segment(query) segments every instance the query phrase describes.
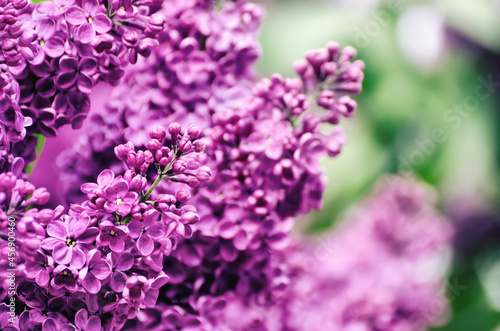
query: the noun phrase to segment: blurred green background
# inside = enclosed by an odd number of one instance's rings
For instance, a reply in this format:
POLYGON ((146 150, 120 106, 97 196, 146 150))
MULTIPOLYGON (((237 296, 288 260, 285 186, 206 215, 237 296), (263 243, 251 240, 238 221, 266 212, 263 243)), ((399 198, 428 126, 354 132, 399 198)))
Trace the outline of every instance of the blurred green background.
POLYGON ((349 141, 340 157, 324 160, 329 182, 323 209, 313 215, 308 230, 312 233, 328 230, 357 201, 365 195, 377 179, 388 173, 412 174, 433 186, 437 190, 439 208, 452 219, 456 227, 455 252, 449 282, 465 288, 457 295, 449 294, 452 308, 448 316, 436 330, 500 330, 500 224, 499 220, 500 192, 500 82, 500 0, 457 0, 425 1, 397 0, 293 1, 264 1, 268 13, 261 30, 263 55, 259 63, 259 73, 264 77, 276 71, 293 78, 292 62, 301 58, 306 50, 323 47, 330 40, 356 47, 360 58, 366 62, 364 90, 357 99, 359 104, 356 116, 343 122, 349 141))

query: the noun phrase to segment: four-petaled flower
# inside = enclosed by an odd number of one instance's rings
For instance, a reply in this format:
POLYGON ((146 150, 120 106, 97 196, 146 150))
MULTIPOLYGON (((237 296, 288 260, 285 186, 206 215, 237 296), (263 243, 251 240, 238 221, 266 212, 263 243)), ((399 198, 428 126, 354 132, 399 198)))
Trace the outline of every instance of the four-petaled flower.
POLYGON ((36 254, 33 260, 26 263, 26 273, 27 277, 31 278, 35 278, 36 283, 41 287, 45 287, 49 284, 50 278, 50 273, 54 268, 53 258, 44 254, 40 249, 36 254))
POLYGON ((101 257, 102 255, 100 251, 95 249, 87 252, 87 262, 86 267, 80 270, 79 277, 82 282, 83 287, 91 293, 94 294, 98 293, 101 288, 101 281, 106 279, 109 275, 111 273, 111 269, 107 261, 101 257))
POLYGON ((100 34, 104 34, 110 31, 112 27, 112 21, 104 14, 105 10, 96 0, 82 0, 82 7, 74 6, 70 7, 66 12, 65 16, 67 21, 71 24, 78 26, 77 34, 79 41, 85 44, 90 43, 98 33, 100 34))
POLYGON ((132 238, 138 238, 137 243, 137 247, 143 256, 149 255, 153 252, 154 248, 154 239, 160 240, 165 234, 165 230, 162 222, 158 221, 159 213, 154 211, 148 215, 144 221, 133 221, 129 224, 129 228, 130 234, 132 238))
POLYGON ((54 221, 48 224, 47 228, 47 232, 50 237, 42 240, 42 248, 48 250, 53 250, 52 255, 56 263, 61 264, 69 264, 79 269, 83 267, 85 263, 85 255, 87 245, 92 244, 99 233, 98 229, 93 227, 89 228, 90 218, 86 217, 79 218, 72 216, 67 216, 64 222, 60 221, 54 221))
POLYGON ((93 82, 92 77, 97 71, 97 62, 94 58, 88 57, 84 57, 79 60, 75 57, 64 56, 60 58, 59 64, 60 72, 56 78, 56 85, 62 89, 70 89, 75 83, 80 92, 88 94, 92 92, 93 88, 93 82))
POLYGON ((114 180, 104 191, 104 196, 107 200, 104 205, 105 210, 110 213, 116 212, 121 215, 125 216, 130 213, 132 208, 139 198, 139 195, 135 192, 130 192, 128 182, 122 178, 117 179, 119 180, 114 180))

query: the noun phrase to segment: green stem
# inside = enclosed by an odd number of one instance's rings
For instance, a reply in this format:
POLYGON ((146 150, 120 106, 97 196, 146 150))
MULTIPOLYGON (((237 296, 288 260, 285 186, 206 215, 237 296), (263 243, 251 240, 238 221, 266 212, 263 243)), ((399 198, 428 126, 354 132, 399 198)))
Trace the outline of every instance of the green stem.
POLYGON ((152 193, 156 187, 161 181, 163 179, 163 175, 161 172, 158 176, 158 177, 147 192, 146 193, 140 200, 140 202, 145 202, 149 197, 152 193))
POLYGON ((46 137, 44 135, 40 134, 34 134, 38 139, 38 140, 36 148, 37 159, 30 165, 26 167, 26 173, 30 176, 32 172, 34 167, 39 159, 42 151, 44 147, 46 141, 46 137))
POLYGON ((147 192, 146 193, 140 200, 140 202, 145 202, 149 197, 152 193, 156 187, 164 178, 164 176, 168 171, 171 167, 172 165, 177 159, 175 156, 170 163, 165 167, 163 171, 159 171, 158 173, 158 177, 147 192))

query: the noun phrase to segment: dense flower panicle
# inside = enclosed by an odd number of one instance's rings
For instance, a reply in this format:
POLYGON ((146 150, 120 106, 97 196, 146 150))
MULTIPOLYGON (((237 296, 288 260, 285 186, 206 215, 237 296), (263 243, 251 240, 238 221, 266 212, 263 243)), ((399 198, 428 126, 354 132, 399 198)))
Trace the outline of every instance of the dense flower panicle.
POLYGON ((46 136, 54 136, 61 125, 70 124, 75 128, 80 128, 90 108, 89 95, 97 83, 102 81, 116 85, 124 72, 124 66, 128 63, 136 63, 139 55, 149 56, 152 48, 158 46, 157 36, 165 28, 165 18, 157 11, 162 2, 146 1, 138 3, 115 1, 111 3, 94 0, 74 1, 70 0, 48 1, 36 5, 23 1, 11 1, 3 1, 0 22, 1 31, 0 36, 1 51, 0 56, 1 75, 0 82, 1 129, 0 144, 8 148, 11 144, 23 140, 27 134, 41 133, 46 136))
POLYGON ((290 278, 290 285, 276 301, 258 305, 246 302, 237 296, 228 296, 225 309, 219 319, 221 323, 220 330, 244 330, 254 328, 265 330, 374 330, 424 330, 437 321, 444 311, 446 299, 442 284, 443 270, 438 270, 428 263, 432 261, 442 264, 446 259, 452 235, 451 225, 433 210, 427 188, 412 181, 394 177, 381 184, 368 200, 335 232, 326 237, 294 243, 284 255, 284 263, 290 278))
POLYGON ((257 30, 263 11, 261 7, 244 1, 230 2, 223 2, 219 11, 215 12, 209 1, 168 1, 159 13, 166 17, 166 29, 158 35, 162 46, 154 49, 150 57, 142 60, 130 70, 126 71, 123 82, 114 89, 113 97, 104 113, 97 112, 90 120, 89 133, 80 140, 75 150, 64 154, 60 160, 69 201, 78 201, 79 191, 74 189, 87 179, 97 175, 96 169, 109 168, 120 171, 119 165, 109 166, 109 154, 117 144, 124 144, 129 141, 138 146, 149 144, 148 131, 160 124, 166 127, 172 120, 184 124, 195 124, 203 130, 211 124, 211 113, 230 107, 239 109, 251 96, 251 85, 255 75, 254 64, 260 53, 260 46, 257 39, 257 30), (74 168, 74 163, 80 162, 83 157, 87 166, 74 168))
MULTIPOLYGON (((326 133, 321 124, 337 124, 340 117, 350 117, 356 105, 349 95, 357 93, 361 88, 363 63, 354 61, 353 48, 339 50, 338 45, 330 44, 320 52, 326 53, 326 67, 336 66, 336 70, 321 71, 314 75, 299 73, 301 78, 287 79, 274 75, 251 86, 254 76, 252 66, 259 52, 256 36, 257 23, 262 14, 260 7, 244 2, 225 2, 216 14, 201 1, 189 3, 173 2, 163 10, 167 19, 167 29, 159 35, 162 43, 150 57, 130 70, 122 83, 115 90, 115 94, 104 114, 95 114, 90 132, 81 139, 74 151, 66 153, 60 158, 67 187, 78 187, 93 169, 106 168, 121 169, 122 165, 110 162, 107 157, 113 145, 120 144, 115 151, 119 159, 138 174, 148 167, 151 157, 148 153, 130 153, 133 144, 145 146, 160 164, 171 163, 172 151, 159 145, 145 134, 154 123, 175 119, 182 123, 190 121, 200 125, 207 145, 206 156, 189 161, 175 161, 172 166, 180 181, 194 188, 196 205, 201 219, 188 230, 195 231, 192 238, 181 241, 168 260, 182 270, 183 280, 182 287, 167 284, 161 298, 168 301, 181 294, 194 300, 201 295, 220 295, 229 291, 236 291, 241 295, 271 297, 273 291, 286 285, 286 278, 272 261, 274 252, 287 248, 294 216, 320 208, 322 193, 327 183, 318 161, 325 155, 337 156, 346 140, 340 127, 326 133), (200 167, 194 176, 184 177, 189 168, 199 165, 214 170, 213 179, 200 189, 196 188, 210 173, 200 167), (320 102, 317 96, 329 92, 332 105, 320 102), (308 110, 317 104, 325 110, 319 116, 308 110), (84 169, 75 165, 84 163, 90 165, 84 169)), ((180 148, 200 148, 187 142, 177 128, 168 128, 178 139, 180 148)), ((171 187, 159 184, 159 192, 172 197, 171 187)), ((77 192, 70 192, 69 199, 77 199, 77 192)), ((312 65, 323 66, 318 59, 312 65)))
POLYGON ((0 229, 2 262, 1 264, 2 282, 0 290, 0 299, 3 300, 7 296, 9 285, 9 278, 7 277, 7 269, 16 269, 16 279, 21 280, 24 278, 23 274, 25 269, 29 272, 43 284, 46 280, 45 273, 38 274, 37 270, 32 270, 29 265, 24 266, 22 262, 34 259, 43 260, 43 257, 38 256, 37 252, 45 235, 44 225, 59 217, 63 209, 59 207, 54 210, 32 208, 36 205, 44 205, 49 199, 49 193, 43 188, 36 189, 32 184, 22 179, 20 171, 15 172, 4 172, 0 174, 0 229), (8 240, 9 236, 15 238, 15 241, 8 240), (17 268, 11 268, 17 265, 17 268))
MULTIPOLYGON (((60 206, 54 211, 48 209, 40 210, 27 208, 35 204, 45 204, 49 198, 45 189, 35 189, 32 185, 19 179, 12 173, 0 173, 0 188, 3 205, 2 230, 6 230, 13 215, 22 215, 21 219, 16 221, 16 234, 23 245, 15 263, 21 265, 18 299, 22 302, 24 310, 18 322, 35 327, 72 330, 86 328, 118 330, 130 319, 134 319, 140 310, 152 307, 156 304, 161 288, 169 281, 168 268, 163 268, 163 259, 175 250, 179 241, 191 237, 192 227, 200 218, 195 207, 187 203, 191 196, 190 192, 181 188, 172 188, 173 194, 169 195, 155 193, 156 186, 164 180, 178 183, 192 184, 187 178, 196 178, 198 170, 203 171, 203 181, 210 180, 211 171, 185 159, 187 155, 204 151, 204 144, 198 140, 201 130, 195 126, 184 128, 173 122, 168 129, 171 138, 166 141, 167 131, 161 127, 151 130, 150 137, 152 147, 144 150, 138 149, 131 143, 116 146, 116 155, 130 168, 122 175, 116 176, 113 171, 106 169, 97 177, 97 183, 85 183, 81 187, 88 199, 80 205, 72 205, 68 214, 63 215, 60 206), (163 154, 154 157, 153 152, 168 148, 170 163, 163 164, 163 154), (156 175, 153 185, 148 182, 150 165, 156 175), (186 169, 180 171, 173 165, 182 161, 187 163, 186 169)), ((7 281, 2 287, 8 288, 7 281)), ((8 254, 8 249, 1 252, 8 254)))

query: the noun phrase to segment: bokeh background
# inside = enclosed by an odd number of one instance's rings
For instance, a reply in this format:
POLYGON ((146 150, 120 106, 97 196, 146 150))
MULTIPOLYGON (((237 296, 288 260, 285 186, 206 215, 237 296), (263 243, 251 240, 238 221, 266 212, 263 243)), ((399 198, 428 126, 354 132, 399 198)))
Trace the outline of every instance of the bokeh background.
POLYGON ((322 232, 332 227, 358 201, 365 196, 376 180, 389 173, 412 174, 437 189, 439 208, 453 220, 456 230, 453 261, 450 272, 448 297, 452 307, 449 316, 437 330, 500 330, 500 176, 500 0, 451 0, 429 1, 394 0, 294 1, 263 1, 268 13, 261 30, 263 54, 258 66, 262 77, 278 71, 285 76, 294 76, 291 62, 301 58, 305 50, 322 47, 329 39, 354 46, 366 64, 364 90, 358 98, 359 106, 356 117, 343 122, 349 141, 341 156, 324 162, 330 180, 322 210, 313 214, 307 229, 311 234, 322 232))

